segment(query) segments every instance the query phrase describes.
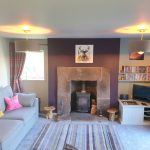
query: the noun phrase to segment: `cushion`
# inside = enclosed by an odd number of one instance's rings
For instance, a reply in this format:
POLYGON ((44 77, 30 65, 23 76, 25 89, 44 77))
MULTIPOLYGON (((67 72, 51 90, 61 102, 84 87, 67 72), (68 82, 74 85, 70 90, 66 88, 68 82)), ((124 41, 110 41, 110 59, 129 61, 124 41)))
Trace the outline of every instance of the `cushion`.
POLYGON ((4 99, 6 103, 6 111, 9 111, 21 108, 22 106, 19 102, 18 100, 18 96, 17 95, 11 98, 5 97, 4 99))
POLYGON ((2 89, 3 96, 5 97, 9 97, 9 98, 13 97, 13 93, 12 89, 9 85, 5 87, 2 89))
MULTIPOLYGON (((0 93, 0 109, 1 111, 5 111, 5 109, 6 107, 5 107, 4 97, 3 96, 2 93, 0 93)), ((1 91, 0 91, 1 92, 1 91)))
POLYGON ((33 106, 34 102, 35 102, 36 94, 34 93, 27 94, 23 93, 17 93, 19 102, 21 102, 19 103, 25 107, 29 107, 33 106))
POLYGON ((30 123, 28 122, 33 116, 33 114, 34 116, 36 112, 36 108, 32 107, 21 107, 23 108, 12 111, 6 111, 4 116, 1 118, 0 119, 1 120, 9 119, 10 120, 21 120, 25 122, 23 123, 30 123))
POLYGON ((4 116, 3 110, 2 112, 0 109, 0 118, 4 116))
POLYGON ((8 86, 1 88, 0 89, 0 110, 5 111, 6 107, 5 104, 4 97, 9 97, 9 98, 13 96, 13 93, 11 88, 8 84, 8 86))

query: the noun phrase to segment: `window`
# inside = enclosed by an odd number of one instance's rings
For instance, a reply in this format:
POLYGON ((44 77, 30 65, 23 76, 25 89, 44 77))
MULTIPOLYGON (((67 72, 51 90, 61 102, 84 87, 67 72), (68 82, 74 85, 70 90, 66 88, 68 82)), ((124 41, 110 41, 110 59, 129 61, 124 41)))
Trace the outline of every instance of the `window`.
POLYGON ((21 79, 24 80, 44 80, 44 51, 39 51, 41 52, 26 52, 26 58, 22 74, 21 75, 21 79))

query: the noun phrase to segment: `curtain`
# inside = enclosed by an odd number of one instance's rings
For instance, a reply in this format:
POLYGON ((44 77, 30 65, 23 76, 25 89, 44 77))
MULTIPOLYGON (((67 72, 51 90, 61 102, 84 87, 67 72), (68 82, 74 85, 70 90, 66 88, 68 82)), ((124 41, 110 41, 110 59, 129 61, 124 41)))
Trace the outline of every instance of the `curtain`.
POLYGON ((21 81, 20 77, 24 66, 26 55, 25 53, 21 52, 15 52, 15 46, 13 42, 11 42, 9 46, 10 62, 10 84, 12 88, 14 93, 21 92, 23 92, 23 89, 21 85, 21 81))

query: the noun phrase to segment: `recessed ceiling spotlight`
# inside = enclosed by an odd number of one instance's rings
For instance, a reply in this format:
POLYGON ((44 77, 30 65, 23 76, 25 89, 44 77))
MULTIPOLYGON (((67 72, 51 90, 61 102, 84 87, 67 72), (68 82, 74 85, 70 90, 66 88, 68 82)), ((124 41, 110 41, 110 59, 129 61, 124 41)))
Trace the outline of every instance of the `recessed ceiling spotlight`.
POLYGON ((30 31, 29 34, 34 34, 32 35, 36 34, 34 35, 39 34, 47 34, 52 32, 52 30, 42 27, 30 25, 3 25, 5 26, 0 26, 0 32, 4 32, 18 34, 24 34, 26 30, 27 32, 30 31))

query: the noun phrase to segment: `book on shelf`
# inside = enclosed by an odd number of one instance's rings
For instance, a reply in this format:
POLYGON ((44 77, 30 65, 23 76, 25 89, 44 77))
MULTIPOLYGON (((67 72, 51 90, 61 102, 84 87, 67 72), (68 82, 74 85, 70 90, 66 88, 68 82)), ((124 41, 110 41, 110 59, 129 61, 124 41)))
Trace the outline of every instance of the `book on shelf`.
POLYGON ((150 73, 150 66, 122 66, 122 68, 120 72, 129 73, 150 73))
POLYGON ((139 73, 135 74, 135 80, 142 81, 146 81, 147 79, 147 74, 142 73, 144 74, 137 74, 139 73))
POLYGON ((150 73, 150 66, 147 66, 147 73, 150 73))
POLYGON ((135 80, 135 74, 126 74, 126 80, 133 81, 135 80))
POLYGON ((132 67, 130 66, 124 66, 124 71, 125 73, 129 73, 132 72, 132 67))
POLYGON ((138 67, 134 66, 130 69, 133 71, 130 72, 134 73, 135 71, 135 73, 138 72, 137 68, 138 67))
POLYGON ((150 74, 147 74, 147 80, 150 80, 150 74))
POLYGON ((141 73, 146 73, 147 71, 147 66, 138 66, 138 72, 141 73))
POLYGON ((120 74, 118 79, 121 80, 126 80, 126 75, 124 74, 120 74))
POLYGON ((150 66, 122 66, 122 68, 119 75, 119 80, 134 81, 150 81, 150 66))

